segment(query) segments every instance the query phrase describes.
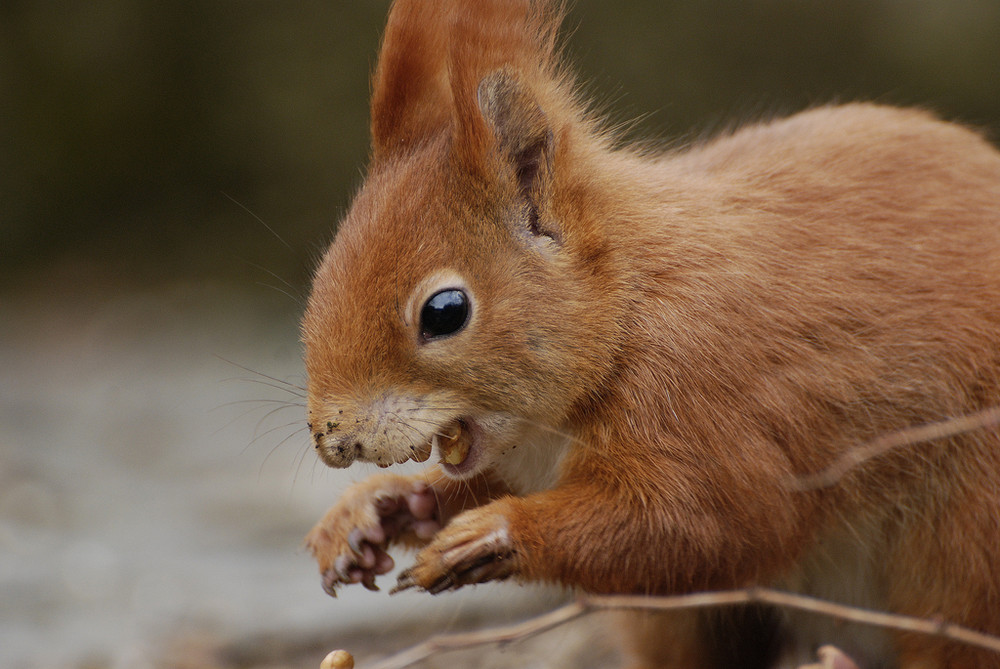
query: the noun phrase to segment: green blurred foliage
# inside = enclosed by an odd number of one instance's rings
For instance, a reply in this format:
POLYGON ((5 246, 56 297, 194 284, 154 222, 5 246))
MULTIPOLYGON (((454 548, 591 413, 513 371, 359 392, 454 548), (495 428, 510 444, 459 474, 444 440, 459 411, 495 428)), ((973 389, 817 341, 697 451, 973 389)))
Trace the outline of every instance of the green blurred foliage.
MULTIPOLYGON (((0 277, 18 285, 59 269, 70 276, 102 275, 130 285, 184 276, 255 282, 273 272, 299 290, 361 179, 367 152, 367 84, 389 0, 217 0, 54 2, 7 0, 0 4, 0 277)), ((829 101, 863 99, 922 106, 1000 135, 1000 1, 988 0, 731 0, 606 2, 574 0, 568 19, 567 51, 589 94, 636 138, 681 139, 829 101)))

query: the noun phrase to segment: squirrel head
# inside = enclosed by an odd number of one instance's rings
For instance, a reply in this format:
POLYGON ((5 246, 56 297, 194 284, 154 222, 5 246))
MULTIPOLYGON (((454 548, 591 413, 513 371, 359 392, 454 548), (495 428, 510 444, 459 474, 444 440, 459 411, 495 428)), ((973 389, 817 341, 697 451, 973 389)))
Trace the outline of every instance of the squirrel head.
POLYGON ((519 0, 398 0, 392 7, 375 73, 371 108, 372 154, 367 177, 317 271, 302 327, 309 384, 310 423, 318 452, 330 466, 347 466, 357 458, 386 465, 411 459, 426 460, 436 436, 462 429, 476 437, 470 460, 446 471, 457 476, 480 472, 516 444, 528 425, 556 426, 597 385, 615 343, 614 263, 601 227, 602 204, 590 194, 598 177, 590 167, 603 149, 603 140, 573 95, 571 79, 560 69, 554 40, 561 12, 549 4, 519 0))

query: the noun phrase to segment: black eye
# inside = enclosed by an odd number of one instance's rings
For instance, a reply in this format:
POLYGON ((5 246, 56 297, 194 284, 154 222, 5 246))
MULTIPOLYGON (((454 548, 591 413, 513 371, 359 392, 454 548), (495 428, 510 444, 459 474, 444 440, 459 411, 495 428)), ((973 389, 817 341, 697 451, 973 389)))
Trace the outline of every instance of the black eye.
POLYGON ((420 319, 421 336, 425 339, 431 339, 454 334, 463 328, 468 320, 470 312, 470 305, 468 297, 463 291, 455 289, 447 289, 439 292, 430 297, 421 310, 420 319))

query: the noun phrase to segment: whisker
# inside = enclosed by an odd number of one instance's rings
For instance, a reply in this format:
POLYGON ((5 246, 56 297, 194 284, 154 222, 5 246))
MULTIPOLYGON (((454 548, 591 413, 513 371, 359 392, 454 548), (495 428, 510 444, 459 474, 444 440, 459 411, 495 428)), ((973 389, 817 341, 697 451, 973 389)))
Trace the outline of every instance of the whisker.
POLYGON ((215 357, 220 360, 254 375, 264 378, 286 387, 293 388, 300 391, 304 394, 308 392, 307 388, 294 384, 290 382, 258 371, 223 357, 216 354, 215 357))
POLYGON ((259 281, 254 284, 256 285, 267 288, 275 291, 289 298, 297 305, 301 307, 305 306, 305 300, 303 297, 295 295, 284 289, 278 286, 259 281))
POLYGON ((265 266, 255 263, 251 261, 247 261, 247 264, 268 274, 286 286, 290 290, 296 290, 296 288, 293 284, 265 266))
MULTIPOLYGON (((268 429, 262 433, 258 434, 252 439, 248 443, 243 450, 244 455, 249 448, 261 439, 279 430, 287 429, 301 422, 299 421, 294 421, 268 429)), ((308 428, 302 424, 293 434, 303 431, 308 432, 308 428)))
MULTIPOLYGON (((271 409, 258 419, 255 432, 265 420, 276 414, 291 408, 301 409, 296 405, 283 405, 271 409)), ((305 424, 304 416, 297 421, 305 424)), ((250 411, 257 410, 255 409, 250 411)))
MULTIPOLYGON (((242 412, 222 426, 212 432, 212 436, 218 435, 219 433, 229 429, 234 425, 240 422, 245 418, 250 415, 265 408, 266 407, 253 407, 242 412)), ((270 410, 268 414, 277 412, 278 411, 295 407, 301 409, 298 405, 291 404, 286 406, 282 406, 275 409, 270 410)), ((261 400, 245 400, 248 402, 258 402, 261 400)), ((208 411, 213 411, 213 408, 208 411)))
MULTIPOLYGON (((314 449, 308 446, 301 450, 295 466, 295 471, 293 475, 293 486, 298 480, 301 470, 301 468, 309 452, 314 449)), ((314 458, 314 467, 319 460, 318 458, 314 458)))
POLYGON ((398 419, 393 421, 392 420, 392 425, 398 429, 401 426, 407 427, 415 432, 419 435, 423 434, 415 427, 405 420, 396 412, 389 412, 389 415, 398 419))
POLYGON ((285 286, 287 290, 271 285, 258 282, 258 285, 262 285, 277 290, 290 298, 300 306, 305 306, 305 297, 298 288, 288 281, 283 278, 273 271, 261 265, 249 261, 246 263, 255 268, 268 274, 285 286))
MULTIPOLYGON (((447 439, 452 439, 455 435, 446 434, 437 430, 432 430, 429 434, 425 434, 409 423, 409 421, 424 423, 436 427, 440 427, 439 422, 426 419, 413 418, 405 419, 396 411, 388 412, 388 414, 398 419, 391 423, 401 436, 406 436, 401 432, 401 427, 405 427, 411 430, 421 438, 421 443, 426 438, 436 436, 447 439)), ((410 446, 416 448, 419 444, 411 438, 407 437, 410 446)))
MULTIPOLYGON (((318 471, 328 471, 324 468, 321 470, 316 469, 322 464, 319 457, 313 459, 312 469, 310 473, 310 482, 315 483, 318 471)), ((302 455, 302 461, 304 462, 307 453, 312 449, 308 446, 304 449, 304 453, 302 455)))
POLYGON ((220 404, 208 410, 215 411, 239 405, 252 403, 263 404, 280 404, 287 408, 297 408, 304 409, 305 405, 300 402, 268 398, 263 398, 259 399, 250 399, 236 400, 220 404))
POLYGON ((397 411, 410 412, 414 412, 430 410, 430 411, 453 412, 467 412, 470 407, 456 407, 440 405, 422 405, 424 406, 402 407, 397 411))
MULTIPOLYGON (((425 418, 419 418, 409 417, 405 419, 405 423, 406 422, 421 423, 421 424, 428 425, 438 428, 443 427, 442 421, 425 418)), ((401 418, 401 422, 404 422, 404 419, 401 418)))
POLYGON ((554 435, 564 437, 574 443, 581 443, 580 439, 573 434, 569 432, 552 426, 539 421, 518 416, 515 418, 520 422, 542 430, 554 435))
POLYGON ((265 221, 246 206, 241 203, 224 191, 220 191, 222 195, 241 208, 249 214, 260 223, 276 238, 285 246, 290 250, 294 249, 273 229, 265 221))
POLYGON ((295 430, 270 449, 261 462, 258 473, 259 480, 263 474, 263 468, 271 457, 290 440, 301 432, 305 430, 305 427, 295 430))
POLYGON ((265 380, 243 377, 231 377, 221 380, 225 382, 231 382, 235 381, 247 383, 252 383, 275 389, 284 392, 301 399, 306 399, 306 394, 304 390, 300 390, 296 386, 286 385, 281 385, 265 380))

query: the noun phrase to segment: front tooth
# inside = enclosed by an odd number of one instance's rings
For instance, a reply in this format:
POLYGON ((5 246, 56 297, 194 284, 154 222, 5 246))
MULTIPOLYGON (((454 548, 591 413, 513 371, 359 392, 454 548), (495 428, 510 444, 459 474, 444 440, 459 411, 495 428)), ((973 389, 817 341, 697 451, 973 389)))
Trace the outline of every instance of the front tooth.
POLYGON ((462 463, 467 458, 471 445, 471 441, 466 430, 462 429, 461 425, 457 425, 455 434, 443 436, 441 448, 441 451, 444 462, 451 465, 456 466, 462 463))

